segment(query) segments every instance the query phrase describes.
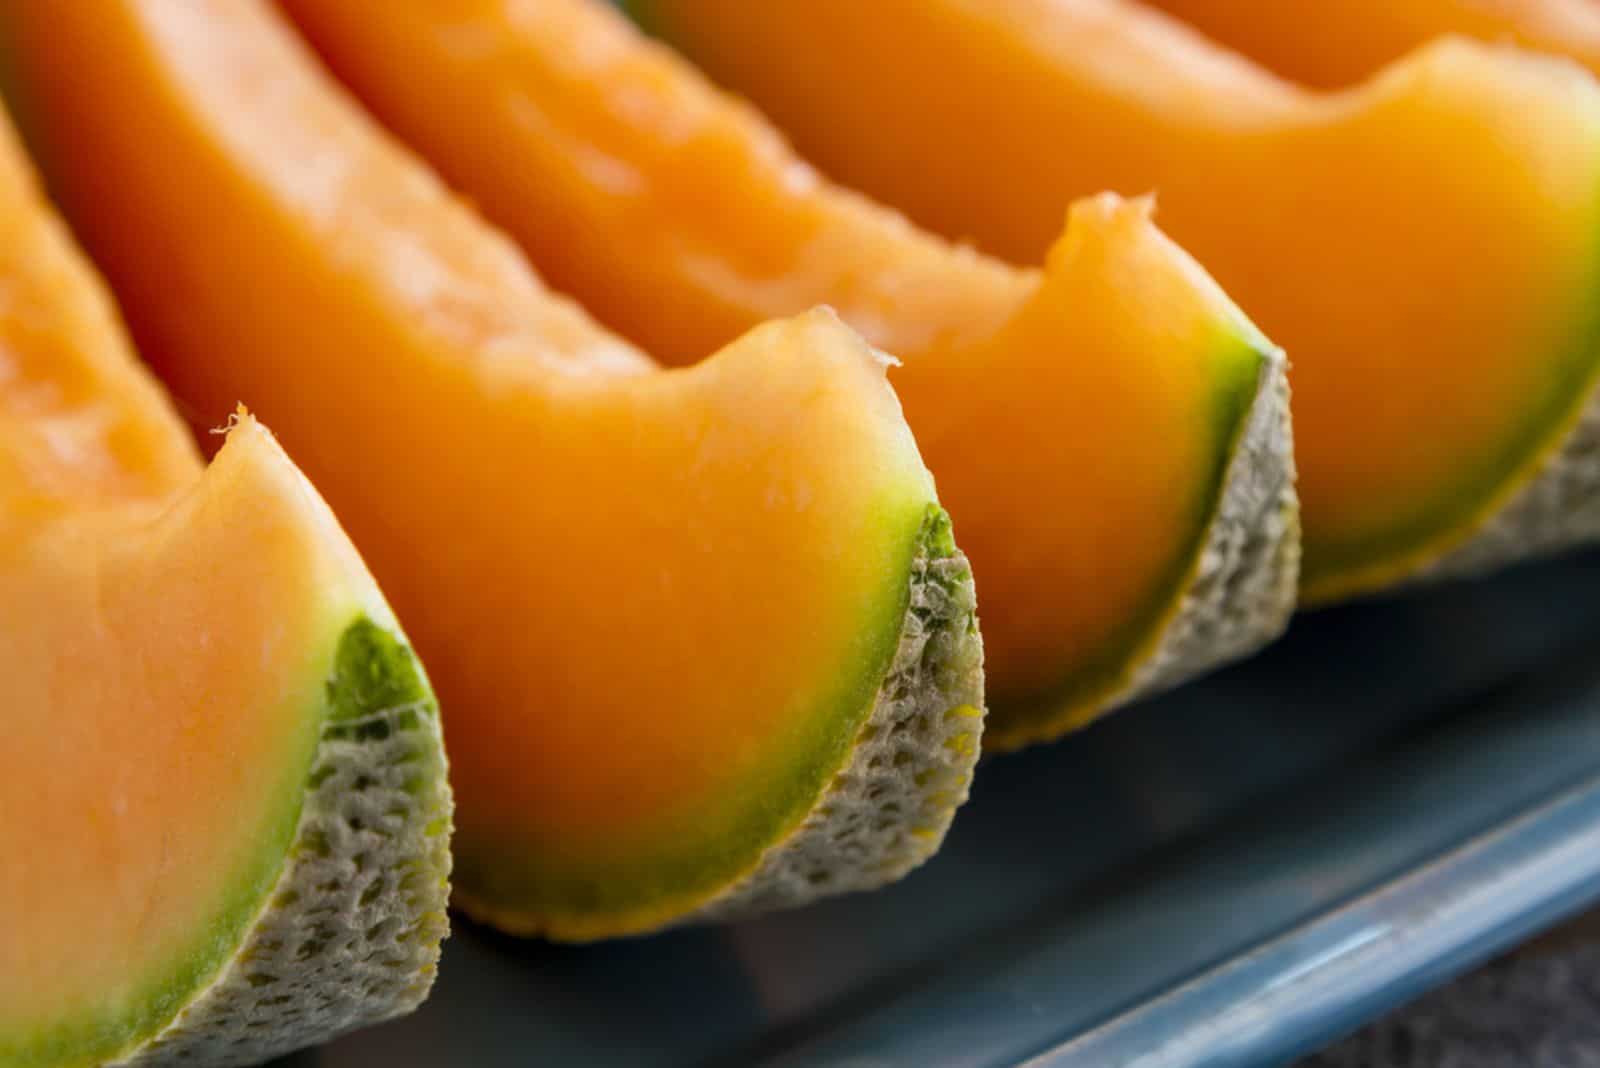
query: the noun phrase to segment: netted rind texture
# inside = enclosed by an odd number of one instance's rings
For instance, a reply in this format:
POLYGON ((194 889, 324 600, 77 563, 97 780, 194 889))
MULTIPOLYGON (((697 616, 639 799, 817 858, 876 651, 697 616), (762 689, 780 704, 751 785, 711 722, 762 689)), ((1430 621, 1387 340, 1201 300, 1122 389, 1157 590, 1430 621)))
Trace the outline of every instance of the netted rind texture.
POLYGON ((983 732, 982 647, 970 566, 940 526, 937 538, 926 526, 912 573, 909 605, 896 654, 848 760, 814 808, 791 834, 767 850, 753 872, 677 922, 719 921, 805 904, 827 895, 877 888, 903 876, 937 851, 957 809, 966 799, 983 732))
POLYGON ((1491 513, 1463 543, 1406 578, 1405 584, 1479 575, 1519 560, 1554 554, 1600 538, 1600 389, 1595 389, 1562 445, 1544 460, 1526 484, 1516 490, 1505 506, 1491 513))
POLYGON ((446 933, 452 803, 438 716, 431 697, 326 720, 317 748, 290 857, 266 905, 231 964, 162 1032, 116 1065, 250 1065, 414 1009, 429 993, 446 933))
POLYGON ((1192 578, 1153 651, 1138 665, 1127 685, 1106 704, 1106 710, 1158 693, 1259 650, 1282 634, 1294 610, 1299 575, 1300 531, 1286 358, 1280 350, 1265 352, 1248 420, 1227 469, 1217 510, 1192 578))

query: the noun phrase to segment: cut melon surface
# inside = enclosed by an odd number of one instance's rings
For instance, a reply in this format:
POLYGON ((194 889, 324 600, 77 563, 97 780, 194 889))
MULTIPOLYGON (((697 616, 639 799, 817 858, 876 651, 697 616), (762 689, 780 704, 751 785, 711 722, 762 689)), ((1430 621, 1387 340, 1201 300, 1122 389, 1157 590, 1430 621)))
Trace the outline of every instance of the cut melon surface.
POLYGON ((251 1063, 411 1009, 427 995, 446 928, 450 801, 441 736, 430 690, 376 587, 331 513, 266 431, 243 415, 209 468, 203 468, 183 425, 130 351, 108 296, 43 200, 7 123, 0 119, 0 534, 0 706, 8 736, 0 760, 0 906, 16 919, 0 932, 0 1064, 15 1068, 100 1064, 251 1063))
POLYGON ((885 375, 885 360, 823 310, 761 326, 693 368, 667 372, 543 287, 511 244, 481 222, 341 92, 272 9, 253 0, 89 0, 68 5, 13 5, 0 16, 13 93, 58 200, 118 291, 145 355, 203 423, 243 395, 269 419, 335 506, 403 615, 444 701, 457 808, 456 897, 471 913, 511 930, 580 940, 790 903, 894 880, 933 852, 966 791, 982 728, 982 671, 971 578, 885 375))
POLYGON ((1600 534, 1600 478, 1586 459, 1593 436, 1581 430, 1600 366, 1600 88, 1571 64, 1457 39, 1430 46, 1352 91, 1319 95, 1284 82, 1163 15, 1123 0, 886 0, 865 5, 843 0, 638 0, 633 9, 726 84, 752 96, 824 170, 908 212, 916 221, 1022 263, 1052 242, 1062 204, 1072 196, 1102 188, 1158 195, 1163 224, 1289 355, 1303 528, 1302 598, 1314 601, 1369 591, 1410 579, 1490 567, 1600 534))
POLYGON ((982 589, 991 749, 1053 736, 1112 707, 1252 651, 1280 632, 1292 606, 1298 552, 1284 361, 1197 265, 1154 226, 1149 203, 1108 196, 1081 201, 1041 270, 1018 270, 918 231, 895 214, 819 178, 757 114, 726 95, 600 0, 417 0, 398 7, 378 0, 281 0, 331 68, 377 115, 516 238, 550 282, 650 352, 674 363, 692 362, 763 320, 823 304, 902 362, 889 373, 982 589))
POLYGON ((1307 85, 1334 88, 1353 84, 1443 35, 1459 34, 1494 43, 1514 43, 1522 47, 1576 58, 1594 72, 1600 72, 1600 6, 1592 0, 1324 0, 1308 5, 1283 4, 1275 0, 1147 0, 1153 5, 1181 18, 1224 45, 1244 53, 1278 73, 1307 85))

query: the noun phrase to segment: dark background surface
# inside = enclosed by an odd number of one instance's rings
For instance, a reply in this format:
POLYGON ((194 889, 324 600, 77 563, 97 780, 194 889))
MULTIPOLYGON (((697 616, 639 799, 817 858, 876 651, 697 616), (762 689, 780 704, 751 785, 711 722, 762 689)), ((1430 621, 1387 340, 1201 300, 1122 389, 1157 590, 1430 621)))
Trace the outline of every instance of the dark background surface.
POLYGON ((1600 914, 1589 913, 1388 1015, 1349 1038, 1302 1061, 1298 1068, 1585 1068, 1600 1066, 1600 914))
MULTIPOLYGON (((1380 601, 1305 615, 1268 654, 1110 719, 1064 742, 986 761, 942 853, 901 885, 740 924, 578 948, 516 941, 458 922, 432 999, 415 1015, 282 1062, 285 1068, 430 1065, 1012 1064, 1035 1056, 1050 1064, 1236 1065, 1281 1063, 1318 1048, 1600 899, 1600 553, 1380 601)), ((1312 1065, 1589 1064, 1561 1042, 1593 1026, 1589 939, 1567 953, 1523 953, 1307 1062, 1312 1065), (1525 1044, 1507 1060, 1460 1059, 1486 1048, 1482 1030, 1449 1047, 1440 1036, 1457 1024, 1494 1025, 1525 1044)))

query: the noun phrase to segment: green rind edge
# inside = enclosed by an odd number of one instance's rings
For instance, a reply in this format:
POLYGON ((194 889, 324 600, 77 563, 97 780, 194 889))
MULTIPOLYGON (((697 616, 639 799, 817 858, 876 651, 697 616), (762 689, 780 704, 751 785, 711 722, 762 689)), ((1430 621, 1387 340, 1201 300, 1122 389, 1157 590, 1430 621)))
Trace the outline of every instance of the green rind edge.
POLYGON ((1541 395, 1528 409, 1520 424, 1507 432, 1503 444, 1488 451, 1489 461, 1463 466, 1464 481, 1438 491, 1440 506, 1408 523, 1394 526, 1382 533, 1337 544, 1311 537, 1305 539, 1301 599, 1315 604, 1393 585, 1427 568, 1466 541, 1520 490, 1536 479, 1548 458, 1558 453, 1600 385, 1600 301, 1592 296, 1600 290, 1600 254, 1597 250, 1587 278, 1578 288, 1586 297, 1578 302, 1582 310, 1541 395))
POLYGON ((1142 663, 1153 654, 1192 581, 1221 511, 1228 476, 1257 403, 1272 403, 1262 387, 1263 366, 1281 356, 1252 329, 1241 336, 1230 333, 1223 344, 1218 362, 1228 370, 1217 379, 1211 399, 1212 464, 1198 483, 1190 536, 1163 572, 1153 580, 1146 598, 1095 652, 1080 660, 1058 684, 1038 694, 1018 698, 992 694, 988 733, 991 749, 1006 749, 1058 733, 1089 722, 1118 703, 1128 691, 1142 663))
MULTIPOLYGON (((718 797, 717 808, 738 813, 731 831, 686 847, 681 841, 627 857, 569 861, 516 853, 508 842, 467 843, 458 837, 456 852, 456 901, 468 914, 513 932, 576 940, 649 930, 683 920, 752 873, 764 855, 792 835, 825 799, 835 778, 845 768, 879 702, 879 690, 892 673, 914 593, 912 580, 920 560, 959 558, 948 515, 936 503, 925 503, 913 516, 895 582, 869 616, 887 621, 882 627, 864 628, 860 651, 849 659, 864 666, 828 697, 815 702, 816 711, 764 763, 733 796, 718 797)), ((971 581, 962 557, 961 577, 942 576, 938 581, 971 581)))
MULTIPOLYGON (((139 1009, 116 1017, 103 1016, 62 1025, 19 1042, 0 1043, 0 1063, 10 1068, 63 1068, 80 1065, 161 1063, 175 1048, 171 1030, 198 1007, 250 945, 253 932, 272 910, 284 874, 299 856, 317 845, 297 838, 307 800, 315 794, 312 779, 316 754, 323 741, 338 737, 354 719, 370 719, 392 709, 433 720, 433 756, 417 769, 431 785, 443 785, 445 766, 433 694, 412 652, 384 628, 361 615, 341 630, 314 715, 307 717, 307 730, 278 794, 284 799, 260 832, 264 843, 230 887, 212 918, 204 923, 193 947, 147 982, 128 1001, 139 1009)), ((449 824, 448 793, 440 816, 449 824)))

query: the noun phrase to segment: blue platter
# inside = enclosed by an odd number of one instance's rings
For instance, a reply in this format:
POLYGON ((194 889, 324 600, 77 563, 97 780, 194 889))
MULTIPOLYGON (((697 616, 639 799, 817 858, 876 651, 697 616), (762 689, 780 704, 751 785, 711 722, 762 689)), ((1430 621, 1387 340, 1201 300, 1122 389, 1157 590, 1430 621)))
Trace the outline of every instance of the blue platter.
POLYGON ((1282 1064, 1600 898, 1600 554, 1524 568, 1496 579, 1303 616, 1273 651, 1203 682, 1120 714, 1060 744, 987 761, 941 855, 897 887, 743 924, 586 947, 516 942, 458 920, 432 999, 417 1014, 280 1062, 280 1068, 560 1065, 884 1065, 1221 1066, 1282 1064))

